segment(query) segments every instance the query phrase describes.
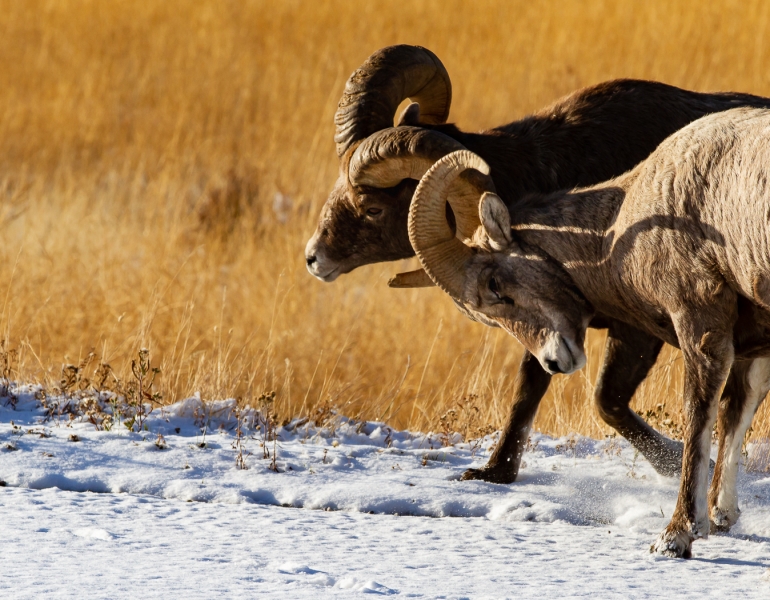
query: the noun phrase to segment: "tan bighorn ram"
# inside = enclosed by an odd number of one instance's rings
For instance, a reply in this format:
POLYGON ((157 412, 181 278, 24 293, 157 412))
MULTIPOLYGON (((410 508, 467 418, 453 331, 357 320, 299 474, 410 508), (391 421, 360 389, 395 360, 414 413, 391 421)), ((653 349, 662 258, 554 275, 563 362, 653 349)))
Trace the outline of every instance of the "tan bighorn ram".
POLYGON ((738 518, 736 480, 741 443, 757 408, 770 388, 770 110, 739 108, 698 120, 665 140, 648 159, 630 172, 600 185, 532 199, 511 214, 496 193, 484 191, 473 208, 466 205, 468 194, 454 195, 448 186, 467 168, 488 174, 489 168, 481 158, 467 151, 455 152, 436 163, 419 184, 410 212, 409 232, 419 260, 432 279, 456 301, 487 316, 517 338, 551 372, 569 373, 585 365, 583 346, 586 328, 596 316, 618 319, 682 349, 685 368, 685 436, 681 483, 675 513, 651 550, 670 556, 690 556, 692 540, 708 536, 710 528, 727 530, 738 518), (446 199, 466 222, 465 231, 481 224, 472 240, 460 241, 446 219, 446 199), (719 406, 720 447, 712 487, 707 496, 711 434, 719 406), (719 402, 719 394, 732 367, 734 373, 719 402))
MULTIPOLYGON (((407 212, 417 181, 437 159, 463 147, 476 153, 489 164, 496 189, 513 216, 520 208, 548 211, 548 198, 526 199, 529 193, 546 193, 575 186, 595 184, 625 172, 647 157, 664 138, 701 116, 743 105, 770 106, 769 100, 745 94, 702 94, 650 81, 616 80, 582 89, 521 120, 480 133, 465 133, 447 122, 452 94, 449 75, 440 61, 429 49, 401 44, 376 51, 348 80, 335 117, 339 178, 320 215, 318 226, 305 251, 309 273, 327 282, 362 265, 414 256, 407 232, 407 212), (395 128, 392 122, 401 100, 412 99, 395 128)), ((597 383, 596 401, 601 417, 632 443, 660 473, 675 475, 681 466, 681 447, 654 431, 628 407, 631 397, 654 363, 662 345, 658 338, 609 316, 603 321, 595 317, 590 326, 608 328, 604 365, 597 383)), ((499 444, 485 468, 468 470, 463 478, 508 483, 515 480, 535 411, 552 378, 531 354, 525 352, 515 386, 511 413, 499 444)), ((415 285, 427 283, 421 271, 396 280, 398 284, 415 285)))

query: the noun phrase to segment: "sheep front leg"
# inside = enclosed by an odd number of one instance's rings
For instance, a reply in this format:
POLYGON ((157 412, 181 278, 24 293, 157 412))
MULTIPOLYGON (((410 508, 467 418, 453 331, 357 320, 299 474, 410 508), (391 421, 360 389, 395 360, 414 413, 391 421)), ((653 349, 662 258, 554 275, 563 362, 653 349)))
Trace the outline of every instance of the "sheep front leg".
POLYGON ((549 385, 551 377, 542 367, 536 357, 525 351, 514 385, 514 399, 508 421, 499 441, 487 464, 479 469, 469 469, 462 474, 462 480, 481 480, 489 482, 505 484, 514 482, 517 477, 530 429, 539 405, 549 385))
POLYGON ((717 328, 706 328, 702 325, 705 320, 702 313, 675 323, 685 363, 684 409, 685 433, 681 482, 675 510, 670 523, 651 547, 651 552, 671 557, 690 558, 692 542, 696 539, 708 537, 710 526, 707 503, 707 495, 712 427, 716 419, 719 393, 726 379, 733 361, 731 327, 721 322, 717 328))

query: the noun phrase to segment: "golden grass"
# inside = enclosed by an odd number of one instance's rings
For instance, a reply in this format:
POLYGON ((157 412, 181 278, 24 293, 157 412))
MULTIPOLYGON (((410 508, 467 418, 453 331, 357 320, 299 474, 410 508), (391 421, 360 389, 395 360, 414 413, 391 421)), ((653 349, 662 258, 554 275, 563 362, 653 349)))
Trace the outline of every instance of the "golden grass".
MULTIPOLYGON (((769 6, 762 1, 682 2, 466 2, 458 0, 386 2, 167 0, 150 3, 112 0, 0 0, 0 265, 3 335, 21 350, 19 378, 57 382, 64 362, 75 362, 93 348, 124 375, 137 349, 146 345, 163 368, 162 388, 167 401, 199 391, 206 398, 239 395, 248 399, 270 389, 277 391, 276 407, 282 416, 304 414, 331 403, 347 414, 386 419, 398 428, 435 429, 440 416, 464 397, 475 393, 483 422, 502 425, 521 348, 511 337, 465 320, 440 291, 389 291, 385 279, 406 265, 379 265, 363 268, 328 286, 313 279, 304 271, 303 248, 336 175, 332 117, 346 77, 375 49, 392 43, 417 43, 433 49, 446 65, 455 84, 451 120, 470 130, 498 125, 520 117, 581 86, 616 77, 651 78, 698 90, 737 90, 770 96, 769 6)), ((607 434, 589 403, 604 334, 590 334, 588 369, 568 379, 558 377, 537 418, 536 428, 553 433, 607 434)), ((671 412, 679 413, 681 386, 678 353, 667 351, 634 405, 645 411, 664 401, 671 412)), ((766 409, 754 426, 768 435, 766 409)))

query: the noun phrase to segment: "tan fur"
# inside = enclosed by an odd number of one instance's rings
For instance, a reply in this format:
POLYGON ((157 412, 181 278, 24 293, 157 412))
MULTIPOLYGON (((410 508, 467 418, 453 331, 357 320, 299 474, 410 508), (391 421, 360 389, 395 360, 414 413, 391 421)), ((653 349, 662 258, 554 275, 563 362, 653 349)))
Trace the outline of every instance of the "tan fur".
MULTIPOLYGON (((467 148, 489 163, 494 188, 512 213, 539 208, 531 200, 537 196, 540 210, 548 211, 550 199, 541 195, 576 186, 588 186, 622 174, 646 158, 665 138, 700 117, 739 106, 770 107, 769 99, 738 93, 698 93, 651 81, 613 80, 577 90, 532 115, 487 131, 470 134, 447 122, 452 92, 448 74, 435 55, 423 48, 401 45, 377 50, 348 80, 335 117, 337 150, 340 161, 339 178, 321 212, 316 231, 307 243, 305 256, 308 272, 326 283, 363 265, 406 258, 415 255, 407 233, 407 216, 417 181, 433 162, 458 148, 467 148), (409 95, 412 101, 395 127, 391 127, 398 104, 409 95)), ((676 476, 681 468, 682 445, 660 435, 630 409, 629 402, 654 363, 661 346, 659 339, 614 319, 595 319, 590 326, 607 329, 607 350, 595 398, 600 415, 642 453, 660 474, 676 476)), ((550 376, 529 353, 525 353, 512 395, 510 417, 494 454, 483 468, 466 470, 462 478, 508 483, 516 480, 531 418, 548 386, 550 376)), ((481 314, 459 307, 466 316, 486 324, 495 324, 481 314)), ((412 286, 422 283, 416 275, 394 280, 393 284, 412 286)), ((457 234, 461 239, 466 233, 457 221, 457 234)))
MULTIPOLYGON (((692 540, 709 535, 706 495, 711 426, 716 418, 718 396, 734 360, 770 356, 770 323, 765 282, 770 275, 770 225, 767 220, 770 198, 767 177, 770 166, 770 111, 740 108, 700 119, 665 140, 649 158, 628 173, 599 186, 549 196, 550 210, 522 211, 513 216, 514 239, 501 251, 501 240, 474 238, 479 252, 466 263, 464 303, 469 310, 481 312, 513 334, 537 357, 549 332, 558 333, 572 352, 582 345, 586 324, 598 315, 623 321, 682 349, 685 366, 685 445, 680 492, 673 519, 652 550, 670 556, 689 556, 692 540)), ((719 434, 736 435, 747 426, 746 419, 735 419, 734 431, 719 434)), ((758 401, 753 397, 746 410, 753 414, 758 401)))

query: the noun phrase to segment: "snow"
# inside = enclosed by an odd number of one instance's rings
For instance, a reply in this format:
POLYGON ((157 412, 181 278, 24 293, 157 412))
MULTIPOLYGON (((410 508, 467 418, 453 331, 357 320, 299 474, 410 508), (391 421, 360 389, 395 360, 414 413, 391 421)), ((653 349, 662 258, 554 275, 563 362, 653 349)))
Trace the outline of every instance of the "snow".
POLYGON ((767 598, 770 594, 770 476, 741 471, 738 490, 743 515, 731 533, 694 543, 692 561, 665 559, 649 554, 649 547, 671 516, 679 481, 658 476, 624 441, 533 435, 518 482, 508 485, 458 481, 463 470, 486 463, 494 439, 445 446, 441 437, 393 431, 380 423, 361 423, 336 416, 321 426, 296 421, 278 430, 277 457, 263 458, 262 435, 252 427, 260 415, 247 411, 243 442, 246 469, 236 469, 234 400, 204 404, 196 397, 151 413, 146 431, 134 432, 116 423, 110 431, 99 431, 84 419, 48 418, 30 387, 18 387, 16 408, 0 405, 0 512, 2 516, 0 595, 18 598, 217 597, 342 598, 371 594, 433 598, 539 598, 560 597, 642 598, 659 596, 767 598), (208 430, 204 440, 200 415, 205 411, 208 430))

